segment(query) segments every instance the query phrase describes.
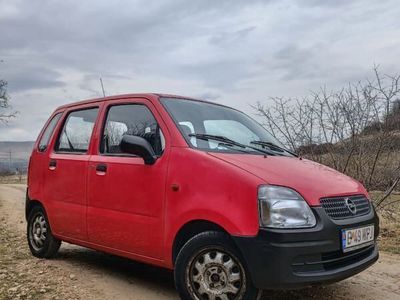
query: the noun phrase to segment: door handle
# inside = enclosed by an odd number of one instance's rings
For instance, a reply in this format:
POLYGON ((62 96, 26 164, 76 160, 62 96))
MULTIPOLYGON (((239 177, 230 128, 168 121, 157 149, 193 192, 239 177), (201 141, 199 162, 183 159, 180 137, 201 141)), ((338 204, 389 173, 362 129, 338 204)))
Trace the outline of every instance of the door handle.
POLYGON ((96 166, 96 170, 97 172, 106 173, 107 169, 107 165, 105 164, 97 164, 96 166))
POLYGON ((49 162, 49 169, 51 170, 55 170, 57 165, 57 161, 55 159, 51 159, 49 162))

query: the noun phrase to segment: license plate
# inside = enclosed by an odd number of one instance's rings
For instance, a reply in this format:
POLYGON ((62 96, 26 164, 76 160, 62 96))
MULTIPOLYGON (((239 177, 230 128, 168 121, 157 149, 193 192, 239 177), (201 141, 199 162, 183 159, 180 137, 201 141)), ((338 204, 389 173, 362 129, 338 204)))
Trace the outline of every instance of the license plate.
POLYGON ((355 250, 370 245, 374 243, 374 225, 370 225, 368 226, 351 229, 342 229, 342 244, 343 252, 347 252, 355 250))

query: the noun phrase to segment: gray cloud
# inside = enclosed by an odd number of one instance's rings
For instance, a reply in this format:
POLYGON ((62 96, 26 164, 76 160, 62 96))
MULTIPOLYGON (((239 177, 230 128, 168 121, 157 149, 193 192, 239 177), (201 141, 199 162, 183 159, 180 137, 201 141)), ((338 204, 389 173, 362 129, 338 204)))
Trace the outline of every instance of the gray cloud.
POLYGON ((238 41, 242 42, 246 41, 242 39, 245 39, 252 31, 256 29, 256 26, 252 26, 230 32, 224 32, 218 33, 210 37, 210 43, 213 44, 225 46, 229 47, 231 43, 232 44, 233 44, 238 41))
POLYGON ((400 47, 400 8, 396 0, 381 1, 367 0, 350 1, 298 0, 243 1, 183 0, 149 1, 145 0, 125 1, 56 1, 0 0, 0 60, 0 77, 9 81, 9 91, 14 107, 20 111, 20 116, 7 127, 0 127, 0 140, 15 139, 34 139, 51 111, 61 104, 101 95, 99 77, 103 78, 107 94, 152 91, 197 96, 237 107, 251 113, 248 104, 266 99, 270 96, 301 96, 322 85, 337 88, 348 82, 365 78, 369 74, 374 63, 379 63, 386 73, 399 72, 398 54, 400 47))
POLYGON ((209 101, 214 101, 218 100, 221 96, 221 95, 215 93, 209 92, 204 92, 204 93, 197 95, 195 95, 195 98, 200 99, 205 99, 209 101))
POLYGON ((26 67, 23 69, 17 69, 9 70, 8 74, 7 79, 9 83, 8 87, 10 93, 20 92, 22 91, 36 89, 46 89, 56 87, 62 87, 66 84, 59 79, 61 75, 60 73, 54 70, 39 66, 35 66, 31 67, 26 67))

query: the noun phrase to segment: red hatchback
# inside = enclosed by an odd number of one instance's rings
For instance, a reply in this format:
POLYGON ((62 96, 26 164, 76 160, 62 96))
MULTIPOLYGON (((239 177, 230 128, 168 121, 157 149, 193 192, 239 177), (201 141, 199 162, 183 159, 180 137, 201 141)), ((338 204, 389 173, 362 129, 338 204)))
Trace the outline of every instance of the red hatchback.
POLYGON ((32 254, 43 259, 56 255, 62 241, 72 243, 174 270, 176 287, 182 299, 257 299, 262 289, 299 287, 342 280, 365 269, 378 259, 376 240, 379 230, 378 219, 367 192, 360 183, 332 169, 302 158, 287 150, 259 124, 241 112, 222 105, 174 96, 150 94, 132 94, 85 101, 59 107, 53 114, 40 134, 30 159, 26 208, 28 242, 32 254))

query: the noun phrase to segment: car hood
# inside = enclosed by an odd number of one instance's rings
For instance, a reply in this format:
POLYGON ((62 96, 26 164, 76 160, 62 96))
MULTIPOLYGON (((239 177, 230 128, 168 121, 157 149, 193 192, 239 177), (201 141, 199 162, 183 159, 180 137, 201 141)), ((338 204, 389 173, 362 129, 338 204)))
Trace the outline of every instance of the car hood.
POLYGON ((244 154, 208 153, 217 158, 234 165, 254 175, 263 180, 266 184, 285 186, 294 189, 303 196, 310 206, 315 206, 320 205, 319 198, 328 197, 361 194, 367 195, 365 188, 357 181, 335 170, 328 167, 309 160, 294 157, 276 156, 268 156, 244 154))

